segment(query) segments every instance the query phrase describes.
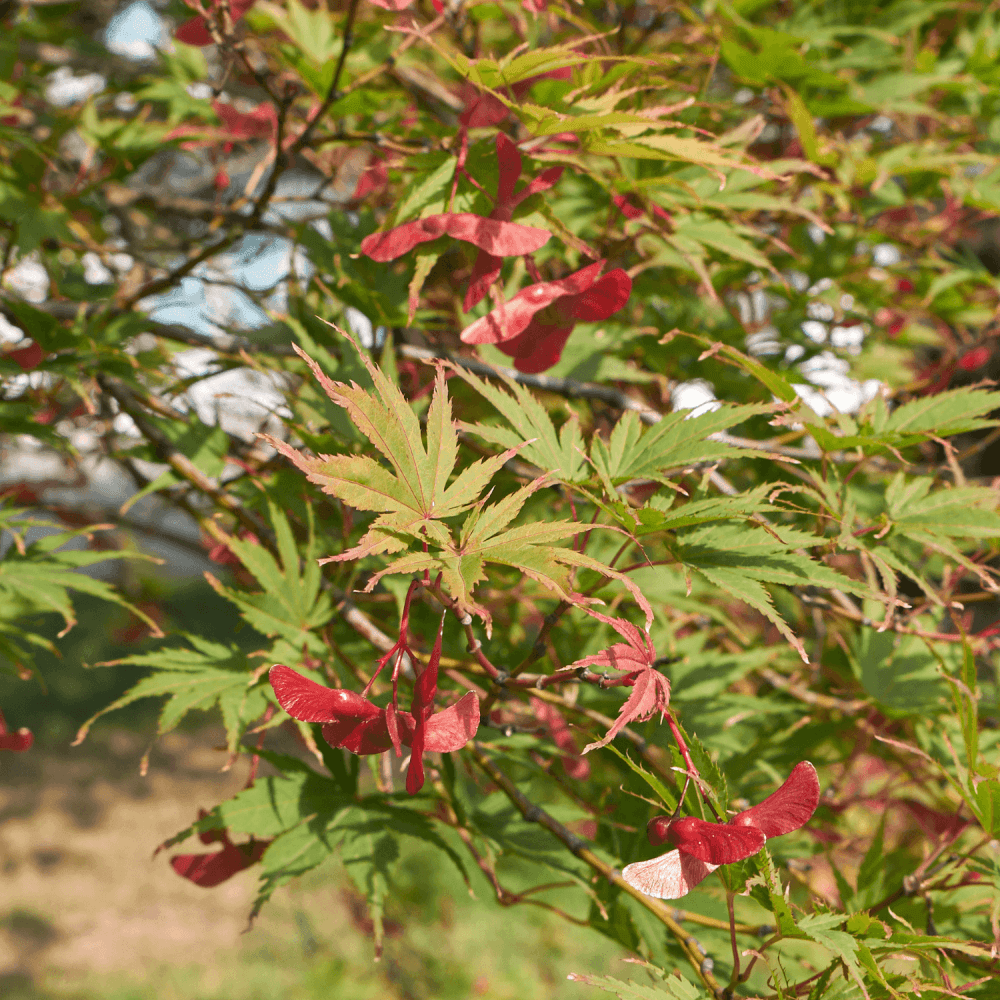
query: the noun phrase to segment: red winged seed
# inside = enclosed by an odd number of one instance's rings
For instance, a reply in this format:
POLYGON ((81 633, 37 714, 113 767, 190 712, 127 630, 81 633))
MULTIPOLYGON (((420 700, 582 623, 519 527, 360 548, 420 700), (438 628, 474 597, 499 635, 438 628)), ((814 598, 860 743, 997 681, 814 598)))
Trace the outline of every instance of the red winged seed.
POLYGON ((386 712, 372 705, 376 710, 376 715, 371 718, 360 721, 355 717, 324 723, 322 729, 324 738, 331 746, 346 749, 352 753, 359 755, 383 753, 393 745, 387 726, 386 712))
POLYGON ((552 235, 548 230, 487 218, 470 213, 441 213, 400 225, 389 231, 370 235, 361 242, 361 251, 376 262, 389 262, 412 250, 417 245, 448 235, 455 239, 470 243, 495 256, 516 256, 538 251, 552 235))
POLYGON ((433 671, 430 667, 416 680, 413 707, 422 719, 419 725, 411 712, 399 711, 392 703, 383 710, 356 692, 323 687, 281 664, 273 665, 268 676, 279 703, 289 715, 302 721, 323 723, 323 736, 331 746, 345 749, 359 755, 382 753, 394 746, 399 756, 403 745, 413 748, 413 783, 422 775, 421 752, 451 752, 462 748, 476 733, 480 720, 479 700, 472 691, 450 707, 433 713, 433 701, 436 694, 437 663, 432 653, 433 671))
POLYGON ((270 669, 269 679, 281 707, 294 718, 307 722, 338 723, 343 720, 362 721, 372 719, 381 713, 380 709, 357 692, 343 689, 332 689, 316 683, 283 665, 277 664, 270 669))
MULTIPOLYGON (((509 221, 515 208, 527 197, 550 188, 557 182, 563 171, 562 167, 548 168, 535 178, 519 193, 514 192, 522 171, 522 159, 515 145, 502 131, 496 137, 496 149, 499 171, 497 196, 494 208, 488 218, 501 221, 509 221)), ((496 280, 500 273, 502 261, 500 257, 481 250, 474 263, 469 285, 463 304, 464 311, 468 312, 485 297, 491 284, 496 280)))
POLYGON ((28 728, 24 727, 12 732, 8 731, 6 722, 1 710, 0 712, 0 750, 7 750, 20 753, 29 750, 33 744, 34 736, 28 728))
POLYGON ((588 289, 580 293, 572 302, 572 314, 574 319, 585 322, 599 321, 607 318, 622 308, 628 301, 631 290, 631 280, 622 269, 614 269, 597 281, 588 289))
POLYGON ((539 374, 552 367, 560 360, 562 352, 572 332, 573 326, 551 327, 533 323, 526 331, 512 341, 499 345, 499 349, 513 358, 515 368, 526 374, 539 374))
POLYGON ((626 866, 622 873, 628 883, 646 894, 659 898, 672 899, 681 897, 717 867, 744 859, 760 850, 768 838, 779 836, 800 828, 812 817, 819 800, 819 782, 815 769, 810 762, 800 762, 793 770, 781 787, 764 801, 734 817, 727 824, 711 823, 691 816, 672 820, 667 816, 655 816, 647 823, 647 836, 651 844, 658 846, 668 842, 676 845, 676 849, 656 858, 626 866))
POLYGON ((811 818, 819 802, 820 788, 816 769, 809 761, 797 764, 781 787, 760 803, 739 814, 730 821, 733 826, 756 827, 768 838, 780 836, 799 829, 811 818))
POLYGON ((170 863, 176 873, 204 888, 210 888, 220 884, 234 875, 259 861, 271 840, 258 841, 254 840, 242 845, 234 845, 223 832, 223 849, 217 852, 198 854, 178 855, 171 858, 170 863))
POLYGON ((15 752, 25 752, 31 748, 34 738, 32 732, 23 726, 22 728, 14 732, 0 734, 0 750, 9 750, 15 752))
POLYGON ((453 752, 462 748, 477 732, 480 720, 480 707, 478 699, 474 692, 469 692, 454 704, 430 716, 426 723, 425 750, 432 752, 453 752))
POLYGON ((662 899, 676 899, 685 895, 719 866, 703 862, 678 850, 673 850, 659 857, 646 861, 633 863, 622 869, 622 877, 628 884, 649 896, 662 899))
POLYGON ((578 294, 593 283, 606 261, 600 260, 563 279, 554 281, 537 283, 519 292, 511 299, 465 329, 461 335, 462 342, 469 344, 491 343, 495 344, 511 340, 525 330, 534 318, 535 314, 565 296, 578 294))
POLYGON ((703 862, 715 865, 730 864, 755 854, 764 846, 766 837, 759 829, 706 822, 693 816, 672 821, 667 832, 667 839, 683 853, 688 854, 703 862))
POLYGON ((462 342, 471 344, 486 343, 497 344, 501 351, 514 358, 517 369, 526 373, 538 373, 552 367, 558 360, 576 322, 606 319, 625 305, 631 292, 631 280, 623 270, 617 268, 598 280, 598 274, 605 263, 602 259, 561 280, 537 283, 519 292, 511 299, 469 326, 461 334, 462 342), (541 310, 549 310, 539 318, 541 310))
POLYGON ((669 816, 660 816, 652 817, 647 824, 647 838, 652 846, 660 846, 668 842, 668 838, 669 828, 672 821, 669 816))

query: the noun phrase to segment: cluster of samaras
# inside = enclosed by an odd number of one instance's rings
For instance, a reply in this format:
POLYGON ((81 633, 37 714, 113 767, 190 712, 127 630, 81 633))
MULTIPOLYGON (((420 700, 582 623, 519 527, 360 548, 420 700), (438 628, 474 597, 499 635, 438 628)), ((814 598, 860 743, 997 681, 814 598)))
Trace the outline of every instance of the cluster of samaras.
POLYGON ((758 852, 767 840, 799 829, 812 817, 819 800, 819 783, 815 767, 810 762, 800 762, 781 787, 758 805, 741 812, 725 823, 714 823, 691 817, 672 819, 666 816, 655 816, 647 825, 647 836, 654 847, 670 843, 675 849, 654 859, 630 864, 623 869, 623 878, 631 885, 647 895, 664 899, 674 899, 683 896, 719 866, 742 860, 758 852))

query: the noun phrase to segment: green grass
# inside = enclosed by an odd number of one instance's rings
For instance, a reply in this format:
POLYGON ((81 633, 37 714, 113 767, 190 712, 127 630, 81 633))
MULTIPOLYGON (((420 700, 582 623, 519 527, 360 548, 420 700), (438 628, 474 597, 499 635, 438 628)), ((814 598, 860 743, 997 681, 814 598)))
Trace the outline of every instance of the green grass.
POLYGON ((471 898, 463 882, 433 851, 418 848, 404 854, 386 911, 387 936, 381 961, 375 962, 363 902, 355 896, 344 871, 332 867, 312 874, 277 892, 257 924, 234 948, 218 953, 210 966, 162 966, 119 973, 73 977, 54 969, 38 976, 35 985, 8 980, 3 991, 7 1000, 329 1000, 424 1000, 456 1000, 475 997, 500 1000, 590 1000, 607 994, 566 980, 570 972, 610 973, 625 979, 646 980, 643 972, 622 962, 624 951, 599 934, 534 906, 501 907, 494 902, 483 879, 476 878, 477 899, 471 898))

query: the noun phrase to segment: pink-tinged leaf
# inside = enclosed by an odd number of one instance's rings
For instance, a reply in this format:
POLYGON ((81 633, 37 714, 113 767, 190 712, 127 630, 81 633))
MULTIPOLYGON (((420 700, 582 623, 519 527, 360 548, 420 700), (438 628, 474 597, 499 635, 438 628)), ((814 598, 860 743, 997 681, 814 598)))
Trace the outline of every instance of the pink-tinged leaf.
POLYGON ((647 668, 638 672, 630 695, 619 711, 619 715, 604 738, 585 747, 583 753, 605 746, 631 721, 648 721, 658 710, 662 717, 668 710, 670 690, 669 680, 655 669, 647 668))
POLYGON ((797 764, 781 787, 760 803, 734 817, 730 822, 732 826, 756 827, 768 838, 780 836, 801 828, 812 816, 819 802, 820 788, 816 769, 809 761, 797 764))
POLYGON ((966 820, 955 814, 944 813, 929 807, 913 799, 905 799, 900 801, 912 815, 926 835, 933 840, 941 838, 951 839, 958 836, 964 829, 970 825, 970 821, 966 820))
POLYGON ((755 827, 713 823, 693 817, 686 817, 672 821, 667 831, 667 840, 682 852, 690 855, 705 863, 715 865, 730 864, 755 854, 764 846, 766 838, 763 832, 755 827))
POLYGON ((656 659, 656 652, 647 633, 641 630, 626 619, 610 617, 592 610, 590 615, 611 626, 625 639, 627 643, 619 643, 599 653, 575 661, 571 666, 579 667, 596 665, 629 672, 650 668, 656 659))
POLYGON ((210 888, 216 886, 259 861, 271 840, 253 840, 243 845, 233 845, 225 835, 223 850, 218 852, 198 854, 178 855, 171 858, 170 863, 176 873, 204 888, 210 888))
POLYGON ((549 240, 551 233, 547 230, 487 218, 470 213, 442 213, 402 224, 387 232, 371 234, 361 242, 361 251, 376 262, 388 262, 396 259, 420 244, 448 235, 455 239, 472 244, 496 256, 512 256, 535 252, 549 240))
POLYGON ((374 4, 388 11, 397 12, 405 9, 413 3, 413 0, 369 0, 374 4))
POLYGON ((628 884, 649 896, 661 899, 677 899, 685 895, 719 866, 701 861, 691 855, 674 850, 657 858, 628 865, 622 871, 622 877, 628 884))
POLYGON ((301 721, 326 723, 349 720, 353 723, 373 718, 381 711, 358 692, 342 689, 332 689, 316 683, 284 665, 274 664, 269 672, 269 680, 281 707, 291 716, 301 721))
POLYGON ((454 752, 465 746, 467 742, 475 736, 480 722, 480 709, 478 697, 473 692, 469 692, 451 706, 430 716, 426 725, 425 750, 432 752, 454 752))

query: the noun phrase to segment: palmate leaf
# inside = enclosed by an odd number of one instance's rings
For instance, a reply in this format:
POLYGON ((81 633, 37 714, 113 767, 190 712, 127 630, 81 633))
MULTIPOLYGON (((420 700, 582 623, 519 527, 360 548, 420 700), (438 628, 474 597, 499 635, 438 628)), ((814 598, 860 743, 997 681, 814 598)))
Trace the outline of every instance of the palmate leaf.
POLYGON ((499 446, 510 449, 520 446, 520 456, 564 482, 577 482, 590 478, 584 454, 584 445, 578 421, 573 416, 557 431, 546 409, 530 391, 498 372, 496 377, 503 381, 508 393, 457 365, 447 366, 471 386, 504 416, 506 424, 459 423, 461 429, 499 446))
POLYGON ((132 559, 159 562, 155 557, 136 551, 94 551, 62 548, 68 543, 79 538, 90 539, 95 532, 111 529, 110 525, 92 525, 82 529, 56 530, 25 545, 24 534, 31 529, 61 529, 63 525, 44 519, 34 518, 15 508, 0 509, 0 528, 11 534, 13 542, 0 561, 0 599, 20 608, 20 613, 54 611, 62 616, 66 626, 59 636, 66 634, 76 622, 69 591, 76 591, 103 598, 126 608, 149 626, 154 636, 162 637, 160 630, 151 618, 121 597, 108 583, 75 571, 84 567, 115 559, 132 559))
POLYGON ((909 564, 905 551, 906 541, 937 551, 952 559, 980 578, 991 590, 995 584, 987 569, 966 557, 961 550, 974 547, 974 539, 1000 538, 1000 515, 996 510, 996 492, 986 487, 963 487, 930 491, 932 481, 929 476, 909 480, 900 472, 886 489, 885 500, 891 529, 886 538, 889 546, 909 564))
POLYGON ((647 623, 652 620, 652 611, 648 601, 631 579, 584 553, 551 544, 588 529, 576 522, 540 520, 508 529, 530 495, 549 483, 548 477, 543 476, 496 503, 472 511, 463 524, 457 541, 449 534, 442 543, 434 543, 425 552, 411 553, 396 560, 370 578, 365 589, 370 592, 383 576, 391 574, 412 574, 424 571, 442 575, 442 584, 462 612, 480 616, 490 635, 492 619, 488 609, 474 600, 473 589, 486 578, 485 565, 490 563, 512 567, 540 583, 561 599, 576 604, 586 603, 587 599, 571 590, 571 572, 573 568, 589 569, 624 583, 647 616, 647 623))
POLYGON ((811 432, 823 449, 829 451, 860 447, 867 449, 901 449, 934 438, 940 438, 996 426, 998 422, 983 416, 1000 408, 1000 392, 991 392, 970 387, 964 387, 914 399, 890 412, 882 397, 878 396, 862 410, 857 419, 847 415, 838 415, 839 436, 832 433, 804 408, 801 413, 808 418, 811 432))
POLYGON ((225 645, 186 633, 185 638, 192 648, 170 647, 101 664, 107 666, 126 664, 151 668, 156 672, 141 680, 122 696, 87 720, 78 732, 73 745, 79 744, 86 736, 92 724, 102 715, 147 697, 167 697, 159 719, 158 735, 162 735, 174 728, 187 712, 195 709, 206 711, 218 705, 227 731, 227 746, 230 752, 235 752, 247 723, 261 715, 269 703, 265 686, 253 686, 254 678, 248 667, 245 654, 234 645, 225 645))
POLYGON ((637 478, 647 478, 666 483, 665 472, 700 462, 709 462, 738 456, 747 457, 758 453, 711 439, 711 435, 735 426, 754 416, 772 412, 773 404, 751 404, 747 405, 723 405, 716 411, 692 417, 688 411, 678 411, 665 416, 648 430, 643 430, 638 414, 629 410, 617 424, 607 442, 595 435, 591 445, 590 456, 596 470, 607 484, 615 485, 637 478))
POLYGON ((439 368, 427 417, 426 447, 417 416, 396 385, 362 353, 362 358, 374 383, 374 394, 357 385, 334 382, 308 357, 299 351, 332 401, 347 410, 350 419, 388 463, 391 469, 367 455, 322 455, 309 459, 283 441, 263 436, 327 493, 355 508, 380 514, 360 542, 348 550, 321 561, 355 560, 367 555, 406 549, 409 538, 444 540, 449 533, 440 520, 464 512, 476 501, 489 481, 514 451, 477 462, 467 468, 448 486, 457 458, 458 439, 442 372, 439 368))
POLYGON ((868 588, 797 550, 818 544, 821 540, 807 533, 783 528, 777 530, 780 540, 763 529, 746 524, 741 525, 723 524, 700 526, 678 536, 676 555, 683 565, 697 571, 716 587, 752 606, 773 623, 808 663, 808 657, 801 642, 777 611, 763 584, 828 587, 865 596, 872 596, 868 588))
POLYGON ((567 976, 570 980, 582 983, 614 994, 622 1000, 678 1000, 696 1000, 704 994, 687 980, 675 975, 668 975, 658 986, 640 985, 632 981, 624 982, 609 976, 599 977, 595 975, 574 973, 567 976))
POLYGON ((263 588, 257 594, 226 587, 210 573, 205 573, 206 579, 218 593, 237 606, 248 623, 264 635, 277 636, 301 650, 304 646, 318 654, 325 649, 315 633, 332 617, 333 609, 329 594, 321 589, 321 573, 317 559, 312 507, 306 504, 308 520, 308 537, 300 565, 300 553, 284 512, 269 500, 268 504, 271 523, 274 529, 280 563, 262 545, 231 537, 226 544, 263 588))

